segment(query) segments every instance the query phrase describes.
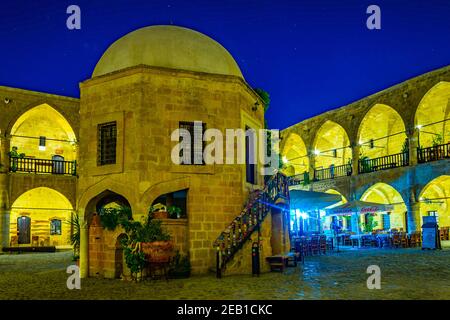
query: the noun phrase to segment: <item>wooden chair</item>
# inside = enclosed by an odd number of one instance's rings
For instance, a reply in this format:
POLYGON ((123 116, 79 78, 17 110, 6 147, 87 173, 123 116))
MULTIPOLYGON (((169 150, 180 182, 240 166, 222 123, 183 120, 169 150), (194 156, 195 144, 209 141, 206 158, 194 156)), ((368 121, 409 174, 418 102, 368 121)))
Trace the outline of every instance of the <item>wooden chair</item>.
POLYGON ((408 246, 408 239, 406 233, 402 232, 400 234, 400 244, 403 248, 407 248, 408 246))
POLYGON ((392 247, 398 248, 399 246, 400 248, 401 242, 401 241, 399 233, 395 232, 394 234, 393 232, 392 239, 392 247))
POLYGON ((10 245, 10 247, 17 246, 18 246, 18 236, 11 236, 10 245))
POLYGON ((39 236, 32 236, 32 239, 31 246, 39 246, 39 236))
POLYGON ((317 236, 313 236, 311 239, 311 254, 320 254, 320 242, 319 244, 320 238, 317 236))
POLYGON ((348 246, 352 245, 352 241, 350 237, 350 234, 347 234, 343 236, 343 244, 344 246, 348 246))
POLYGON ((326 254, 327 248, 327 240, 325 235, 321 235, 319 239, 319 253, 321 253, 326 254))

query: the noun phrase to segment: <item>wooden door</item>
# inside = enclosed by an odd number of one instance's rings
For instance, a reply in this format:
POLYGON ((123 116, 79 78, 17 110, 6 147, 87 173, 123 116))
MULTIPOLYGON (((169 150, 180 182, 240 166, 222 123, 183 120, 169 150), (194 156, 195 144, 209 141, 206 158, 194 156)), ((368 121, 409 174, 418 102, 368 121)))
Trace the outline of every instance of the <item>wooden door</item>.
POLYGON ((17 219, 18 243, 21 244, 30 244, 31 223, 31 219, 30 218, 25 216, 22 216, 17 219))

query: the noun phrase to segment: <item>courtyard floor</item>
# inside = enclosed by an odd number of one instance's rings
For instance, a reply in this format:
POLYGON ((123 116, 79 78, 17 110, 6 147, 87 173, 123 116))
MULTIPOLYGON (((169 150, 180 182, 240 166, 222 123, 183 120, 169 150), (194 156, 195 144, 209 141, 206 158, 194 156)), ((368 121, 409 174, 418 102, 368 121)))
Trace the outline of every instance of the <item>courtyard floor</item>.
POLYGON ((69 290, 66 286, 67 275, 65 270, 71 263, 71 252, 0 255, 0 299, 189 299, 352 299, 450 299, 450 249, 435 251, 423 251, 419 249, 365 249, 361 250, 349 250, 324 256, 308 257, 304 265, 296 268, 289 268, 283 273, 264 273, 258 279, 250 275, 236 276, 228 276, 217 280, 213 274, 202 276, 194 276, 188 279, 146 281, 138 283, 116 280, 90 278, 81 280, 81 290, 69 290), (381 290, 367 290, 366 282, 369 275, 366 271, 369 265, 378 265, 381 270, 381 290))

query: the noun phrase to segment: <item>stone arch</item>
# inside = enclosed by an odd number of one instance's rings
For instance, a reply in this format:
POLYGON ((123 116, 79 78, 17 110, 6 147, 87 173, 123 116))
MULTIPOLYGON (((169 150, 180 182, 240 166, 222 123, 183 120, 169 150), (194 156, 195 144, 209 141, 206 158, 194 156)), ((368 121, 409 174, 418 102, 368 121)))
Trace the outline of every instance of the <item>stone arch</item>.
POLYGON ((321 169, 322 168, 327 168, 333 165, 337 166, 347 164, 352 158, 352 150, 350 144, 350 140, 347 132, 343 126, 331 120, 326 120, 319 128, 314 136, 313 149, 313 153, 315 156, 315 168, 321 169))
POLYGON ((360 154, 371 159, 402 152, 403 146, 407 137, 405 123, 401 115, 391 106, 384 104, 377 103, 368 110, 359 124, 357 141, 360 147, 360 154))
MULTIPOLYGON (((401 193, 395 188, 391 185, 379 182, 374 184, 367 188, 361 196, 360 200, 370 202, 381 203, 386 204, 390 204, 394 206, 394 210, 390 214, 390 227, 393 228, 407 230, 407 219, 406 215, 407 209, 405 202, 401 193)), ((376 215, 376 220, 378 224, 377 228, 383 227, 383 222, 381 213, 376 215)))
POLYGON ((16 198, 11 205, 9 232, 11 241, 17 240, 19 245, 21 237, 18 222, 19 217, 29 217, 31 222, 29 240, 37 241, 38 245, 62 247, 70 247, 71 226, 67 223, 73 213, 73 206, 66 196, 56 190, 45 187, 38 187, 26 191, 16 198), (60 222, 58 229, 53 229, 53 225, 52 220, 59 220, 60 222))
POLYGON ((77 133, 75 129, 78 127, 76 123, 71 118, 67 112, 67 111, 62 108, 57 104, 50 102, 46 100, 40 100, 40 101, 29 104, 17 111, 11 118, 8 123, 4 132, 6 136, 10 134, 13 127, 20 118, 27 113, 35 108, 43 105, 47 106, 56 112, 60 114, 60 115, 68 124, 73 131, 75 136, 78 141, 77 133))
POLYGON ((125 198, 129 203, 131 207, 132 212, 137 213, 140 207, 138 207, 137 195, 133 191, 132 189, 116 181, 109 178, 106 178, 91 186, 84 191, 81 195, 78 201, 77 208, 80 210, 87 210, 89 202, 93 199, 97 197, 104 192, 111 192, 119 195, 125 198))
POLYGON ((42 103, 29 108, 25 111, 15 116, 13 121, 10 122, 6 135, 10 137, 10 147, 14 146, 18 147, 18 153, 24 153, 28 156, 32 156, 36 158, 51 159, 52 156, 57 155, 64 157, 67 160, 76 160, 76 148, 77 138, 74 129, 67 119, 58 110, 46 103, 42 103), (45 137, 44 145, 42 147, 40 137, 45 137))
POLYGON ((442 175, 430 181, 421 191, 419 197, 420 222, 423 216, 427 216, 432 213, 437 214, 438 218, 438 223, 440 227, 450 226, 450 175, 442 175))
POLYGON ((281 153, 283 162, 286 167, 285 173, 289 175, 297 175, 309 170, 309 162, 308 151, 305 144, 303 140, 299 135, 295 133, 291 133, 287 138, 282 149, 281 153), (288 168, 292 168, 289 172, 288 168))
POLYGON ((419 144, 423 147, 428 147, 433 145, 433 138, 435 139, 439 134, 442 138, 441 144, 450 142, 450 121, 443 121, 446 119, 450 119, 450 82, 441 81, 428 90, 422 98, 416 109, 414 120, 414 124, 419 130, 419 144))
POLYGON ((144 208, 147 210, 153 202, 159 196, 165 194, 182 190, 189 189, 190 185, 190 181, 189 177, 180 178, 161 182, 160 182, 150 186, 142 195, 139 202, 140 208, 144 208))
POLYGON ((72 208, 76 208, 75 191, 75 186, 71 185, 69 189, 66 184, 59 183, 58 184, 59 180, 53 180, 37 177, 31 181, 33 181, 31 190, 25 190, 22 183, 15 185, 13 183, 6 198, 10 200, 5 203, 9 209, 15 201, 25 193, 32 190, 39 188, 43 188, 53 190, 58 193, 65 197, 69 202, 72 208))

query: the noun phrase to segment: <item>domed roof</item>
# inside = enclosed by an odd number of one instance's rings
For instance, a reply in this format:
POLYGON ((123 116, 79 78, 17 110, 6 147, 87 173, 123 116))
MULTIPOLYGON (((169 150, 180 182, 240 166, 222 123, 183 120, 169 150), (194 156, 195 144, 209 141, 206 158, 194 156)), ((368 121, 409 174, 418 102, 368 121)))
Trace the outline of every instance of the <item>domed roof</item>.
POLYGON ((242 74, 237 64, 229 52, 217 42, 205 35, 193 30, 176 26, 167 26, 161 25, 145 27, 134 31, 124 36, 113 43, 105 52, 97 64, 92 75, 93 77, 102 75, 125 68, 143 64, 146 65, 217 74, 238 76, 243 78, 242 74))

